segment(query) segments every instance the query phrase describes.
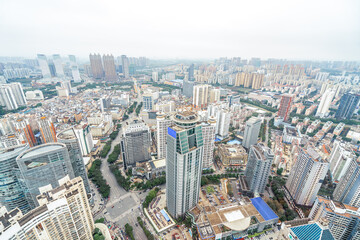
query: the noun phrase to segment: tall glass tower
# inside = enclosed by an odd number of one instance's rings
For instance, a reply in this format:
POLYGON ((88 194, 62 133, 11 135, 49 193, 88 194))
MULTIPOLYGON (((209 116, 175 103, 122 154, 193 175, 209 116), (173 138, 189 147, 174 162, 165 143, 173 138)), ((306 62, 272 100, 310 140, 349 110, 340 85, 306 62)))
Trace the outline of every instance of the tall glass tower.
POLYGON ((194 207, 198 203, 201 180, 201 176, 203 161, 203 145, 202 128, 199 123, 200 117, 192 112, 186 111, 177 113, 170 117, 173 123, 167 130, 166 177, 166 183, 167 207, 170 214, 176 218, 185 214, 190 209, 194 207))

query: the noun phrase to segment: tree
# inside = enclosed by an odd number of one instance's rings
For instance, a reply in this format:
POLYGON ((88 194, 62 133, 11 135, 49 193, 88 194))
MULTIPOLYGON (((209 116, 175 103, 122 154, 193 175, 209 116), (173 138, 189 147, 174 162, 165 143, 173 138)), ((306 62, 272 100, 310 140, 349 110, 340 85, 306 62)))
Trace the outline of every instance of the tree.
POLYGON ((128 224, 125 224, 125 231, 127 235, 131 240, 135 240, 133 233, 133 228, 130 224, 126 223, 128 224))
POLYGON ((277 168, 277 173, 278 175, 282 175, 283 169, 284 168, 279 168, 278 170, 277 168))

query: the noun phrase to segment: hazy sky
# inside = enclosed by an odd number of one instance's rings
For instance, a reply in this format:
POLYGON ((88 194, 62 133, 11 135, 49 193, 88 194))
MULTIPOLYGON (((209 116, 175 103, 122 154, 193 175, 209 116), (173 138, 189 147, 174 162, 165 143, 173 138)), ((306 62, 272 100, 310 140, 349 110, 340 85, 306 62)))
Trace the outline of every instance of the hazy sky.
POLYGON ((214 58, 224 56, 230 57, 237 56, 246 58, 250 57, 299 59, 360 60, 360 0, 220 0, 216 1, 206 0, 185 0, 179 1, 165 0, 48 0, 0 0, 0 56, 18 56, 35 57, 37 53, 51 54, 55 53, 75 55, 86 58, 90 52, 102 53, 110 53, 114 55, 145 56, 152 58, 214 58))

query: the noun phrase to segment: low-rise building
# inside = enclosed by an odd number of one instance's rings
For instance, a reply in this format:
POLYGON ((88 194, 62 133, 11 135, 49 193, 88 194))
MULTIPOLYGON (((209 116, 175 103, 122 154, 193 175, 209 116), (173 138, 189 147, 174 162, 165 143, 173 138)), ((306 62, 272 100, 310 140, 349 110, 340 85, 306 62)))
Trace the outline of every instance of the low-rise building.
POLYGON ((222 144, 218 146, 218 154, 222 163, 224 167, 235 166, 245 167, 247 163, 247 158, 248 156, 245 149, 242 145, 238 144, 231 145, 227 144, 222 144))

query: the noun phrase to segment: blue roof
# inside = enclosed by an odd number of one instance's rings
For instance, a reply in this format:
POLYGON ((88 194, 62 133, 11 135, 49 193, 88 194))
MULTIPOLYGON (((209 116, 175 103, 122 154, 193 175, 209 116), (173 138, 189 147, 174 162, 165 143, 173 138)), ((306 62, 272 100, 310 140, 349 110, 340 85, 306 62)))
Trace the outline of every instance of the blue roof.
POLYGON ((256 197, 258 198, 252 198, 251 201, 254 206, 261 215, 265 220, 266 221, 278 218, 278 217, 270 207, 266 204, 261 197, 256 197))
POLYGON ((313 224, 308 224, 300 226, 290 228, 294 234, 298 237, 299 240, 320 240, 324 239, 328 240, 332 240, 334 239, 332 235, 328 229, 324 230, 317 224, 315 223, 311 223, 313 224))
POLYGON ((169 222, 170 220, 169 216, 167 214, 164 210, 163 208, 161 211, 160 211, 166 220, 167 221, 169 222))

